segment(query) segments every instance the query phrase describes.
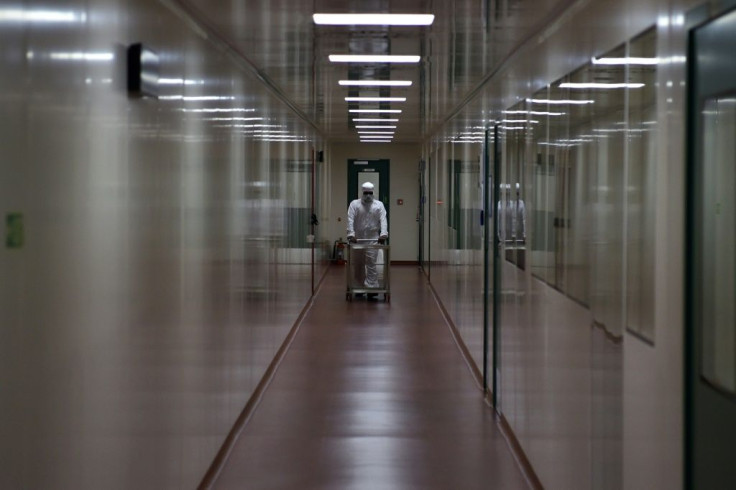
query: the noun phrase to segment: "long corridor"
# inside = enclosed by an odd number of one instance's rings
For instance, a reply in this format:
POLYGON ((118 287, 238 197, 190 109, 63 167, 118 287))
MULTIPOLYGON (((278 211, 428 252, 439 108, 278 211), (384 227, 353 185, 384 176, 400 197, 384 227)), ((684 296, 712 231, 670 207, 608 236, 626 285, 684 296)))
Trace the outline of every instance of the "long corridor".
POLYGON ((529 487, 483 395, 454 340, 423 273, 415 266, 393 267, 391 302, 345 301, 344 268, 332 266, 326 276, 283 359, 235 443, 213 487, 223 489, 467 489, 520 489, 529 487))

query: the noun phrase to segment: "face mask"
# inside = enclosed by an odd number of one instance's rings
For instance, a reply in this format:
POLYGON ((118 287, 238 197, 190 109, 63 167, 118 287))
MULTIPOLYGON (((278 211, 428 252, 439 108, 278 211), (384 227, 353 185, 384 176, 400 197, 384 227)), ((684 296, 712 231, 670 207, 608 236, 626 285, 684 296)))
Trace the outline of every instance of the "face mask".
POLYGON ((373 195, 371 192, 370 194, 364 193, 362 199, 364 203, 371 203, 373 200, 373 195))

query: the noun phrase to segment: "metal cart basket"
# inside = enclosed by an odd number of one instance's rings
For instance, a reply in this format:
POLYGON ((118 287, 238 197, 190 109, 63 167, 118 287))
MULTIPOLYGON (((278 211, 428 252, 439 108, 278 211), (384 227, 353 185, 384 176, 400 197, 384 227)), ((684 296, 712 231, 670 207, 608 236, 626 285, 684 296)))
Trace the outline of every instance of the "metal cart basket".
POLYGON ((386 245, 376 244, 375 240, 359 239, 357 243, 349 243, 347 249, 346 278, 346 300, 351 301, 357 294, 383 294, 384 302, 390 302, 390 247, 386 245), (371 254, 376 256, 376 287, 370 287, 365 284, 366 270, 365 264, 371 262, 371 254))

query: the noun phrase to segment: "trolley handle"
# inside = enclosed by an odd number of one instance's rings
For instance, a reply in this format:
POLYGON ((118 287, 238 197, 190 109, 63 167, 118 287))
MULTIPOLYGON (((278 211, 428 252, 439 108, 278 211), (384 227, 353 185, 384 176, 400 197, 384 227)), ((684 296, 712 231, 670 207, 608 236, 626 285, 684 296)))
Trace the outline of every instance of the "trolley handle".
POLYGON ((365 243, 370 242, 374 242, 375 244, 379 244, 379 238, 374 238, 376 239, 355 239, 355 243, 354 241, 353 244, 361 244, 361 242, 365 244, 365 243))

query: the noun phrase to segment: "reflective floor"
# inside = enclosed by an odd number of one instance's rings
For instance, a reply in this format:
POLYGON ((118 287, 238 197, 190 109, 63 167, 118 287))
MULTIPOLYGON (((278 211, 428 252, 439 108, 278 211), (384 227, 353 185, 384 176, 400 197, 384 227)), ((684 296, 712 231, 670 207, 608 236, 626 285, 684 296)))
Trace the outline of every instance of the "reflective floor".
POLYGON ((428 286, 425 276, 414 266, 392 267, 391 302, 361 300, 345 301, 344 269, 332 267, 265 394, 237 441, 214 487, 218 488, 281 489, 304 488, 335 489, 515 489, 529 488, 476 382, 454 341, 428 286))

